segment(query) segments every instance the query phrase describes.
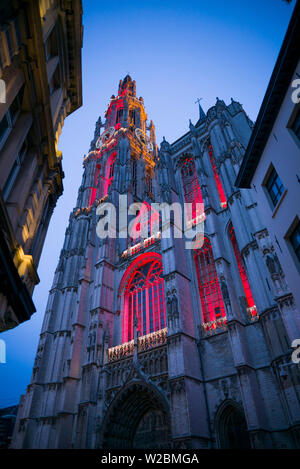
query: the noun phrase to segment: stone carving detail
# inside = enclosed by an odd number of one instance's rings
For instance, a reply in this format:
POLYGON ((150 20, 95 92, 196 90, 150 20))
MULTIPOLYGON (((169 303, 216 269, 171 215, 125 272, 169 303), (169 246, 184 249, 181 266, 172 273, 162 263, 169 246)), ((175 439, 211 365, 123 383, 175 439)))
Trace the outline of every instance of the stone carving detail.
POLYGON ((226 305, 230 306, 231 305, 230 300, 227 284, 226 283, 224 277, 222 277, 221 280, 221 290, 223 299, 226 305))
POLYGON ((278 255, 269 253, 266 257, 266 264, 272 280, 276 291, 279 294, 285 291, 286 291, 287 287, 286 283, 284 279, 284 275, 279 261, 277 256, 278 255))

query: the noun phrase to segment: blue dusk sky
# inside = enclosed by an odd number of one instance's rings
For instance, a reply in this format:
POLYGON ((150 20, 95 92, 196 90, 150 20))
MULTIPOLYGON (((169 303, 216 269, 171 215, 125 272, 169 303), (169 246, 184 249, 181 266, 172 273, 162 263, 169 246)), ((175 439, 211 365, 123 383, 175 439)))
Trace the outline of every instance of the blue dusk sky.
POLYGON ((296 1, 288 4, 281 0, 199 0, 179 1, 173 0, 115 1, 83 0, 84 41, 83 46, 83 107, 66 119, 58 148, 63 151, 64 192, 57 204, 49 228, 38 270, 40 280, 33 297, 37 311, 29 321, 10 331, 1 334, 0 338, 6 340, 7 352, 7 364, 0 364, 0 407, 16 404, 29 383, 48 295, 64 238, 70 212, 75 205, 82 174, 82 159, 89 149, 90 142, 93 137, 95 123, 99 116, 103 116, 112 94, 116 94, 119 82, 128 72, 136 81, 138 97, 143 96, 148 116, 155 124, 158 145, 164 136, 171 143, 188 131, 189 118, 195 123, 198 117, 197 97, 203 97, 202 104, 205 111, 215 104, 217 96, 228 104, 231 97, 241 102, 252 120, 256 118, 296 1))

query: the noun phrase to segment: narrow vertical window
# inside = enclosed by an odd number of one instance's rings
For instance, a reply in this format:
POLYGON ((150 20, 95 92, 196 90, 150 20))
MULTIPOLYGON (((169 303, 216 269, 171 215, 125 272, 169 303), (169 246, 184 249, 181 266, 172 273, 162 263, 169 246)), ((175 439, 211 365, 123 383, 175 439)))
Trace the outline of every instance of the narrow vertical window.
POLYGON ((235 232, 232 223, 229 226, 229 234, 237 264, 243 287, 249 311, 254 318, 257 314, 257 311, 252 294, 248 280, 245 268, 243 259, 240 252, 237 242, 235 232))
POLYGON ((220 204, 222 208, 226 208, 227 207, 227 203, 226 198, 224 191, 216 165, 213 153, 212 147, 210 144, 209 149, 209 155, 216 183, 220 199, 220 204))
POLYGON ((272 203, 273 207, 275 207, 279 201, 284 191, 284 187, 281 180, 276 171, 273 167, 268 178, 266 182, 265 186, 269 195, 269 197, 272 203))
POLYGON ((291 234, 290 237, 290 241, 296 256, 299 262, 300 262, 300 223, 299 221, 297 225, 291 234))
POLYGON ((221 325, 225 322, 226 318, 225 310, 221 293, 219 281, 216 270, 212 251, 211 244, 208 238, 205 238, 202 248, 197 250, 194 257, 197 275, 199 293, 201 301, 203 317, 203 325, 205 330, 207 329, 214 328, 218 325, 221 325))
POLYGON ((95 174, 94 179, 94 185, 95 186, 91 187, 90 200, 89 205, 91 206, 94 202, 96 198, 98 184, 99 182, 99 177, 101 166, 100 164, 96 164, 95 174))
POLYGON ((194 162, 192 158, 186 158, 182 166, 181 171, 182 179, 183 183, 184 193, 185 202, 192 204, 192 210, 189 214, 189 220, 193 220, 196 218, 197 214, 196 208, 196 204, 199 203, 203 204, 203 200, 202 198, 200 186, 198 180, 194 162))
POLYGON ((135 158, 133 156, 132 159, 132 180, 133 194, 137 195, 136 194, 137 190, 137 163, 135 158))
POLYGON ((105 178, 104 181, 104 190, 103 197, 107 195, 110 187, 112 183, 114 174, 114 167, 116 159, 116 153, 113 153, 108 159, 107 161, 105 178))

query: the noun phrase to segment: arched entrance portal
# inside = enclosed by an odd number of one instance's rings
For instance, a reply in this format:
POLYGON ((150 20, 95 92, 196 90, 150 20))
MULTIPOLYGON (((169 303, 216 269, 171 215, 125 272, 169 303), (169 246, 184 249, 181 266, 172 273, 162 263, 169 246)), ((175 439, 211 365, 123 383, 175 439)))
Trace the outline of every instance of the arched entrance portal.
POLYGON ((102 436, 102 447, 106 449, 135 449, 139 448, 146 449, 166 449, 170 448, 170 426, 168 404, 162 395, 151 386, 141 382, 129 385, 117 395, 107 412, 103 423, 102 436))
POLYGON ((224 449, 246 449, 251 448, 251 445, 245 417, 243 410, 234 402, 229 401, 223 404, 218 413, 217 419, 217 433, 219 448, 224 449))

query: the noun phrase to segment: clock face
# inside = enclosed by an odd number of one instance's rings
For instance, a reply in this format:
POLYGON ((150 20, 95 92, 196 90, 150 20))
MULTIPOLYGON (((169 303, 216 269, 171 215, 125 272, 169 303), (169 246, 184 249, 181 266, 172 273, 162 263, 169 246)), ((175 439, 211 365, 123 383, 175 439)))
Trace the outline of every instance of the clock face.
POLYGON ((112 139, 115 133, 115 129, 114 127, 110 127, 101 134, 96 143, 96 148, 99 149, 104 145, 110 142, 112 139))
POLYGON ((151 141, 149 136, 144 133, 141 129, 137 128, 136 127, 135 132, 136 136, 141 143, 146 146, 147 149, 150 153, 153 149, 153 145, 151 141))

